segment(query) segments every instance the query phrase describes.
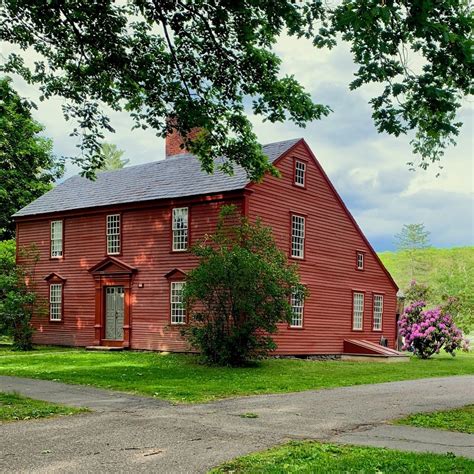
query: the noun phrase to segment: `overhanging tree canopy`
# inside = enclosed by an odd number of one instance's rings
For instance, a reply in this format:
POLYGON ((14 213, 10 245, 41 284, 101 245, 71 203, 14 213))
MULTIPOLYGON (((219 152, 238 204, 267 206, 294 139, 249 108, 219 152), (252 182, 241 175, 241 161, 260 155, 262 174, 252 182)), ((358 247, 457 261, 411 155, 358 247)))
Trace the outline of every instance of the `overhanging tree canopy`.
POLYGON ((379 83, 383 90, 371 100, 374 121, 378 131, 398 135, 414 130, 413 149, 420 157, 422 167, 439 160, 447 144, 453 143, 461 125, 455 118, 462 99, 472 88, 473 66, 471 33, 473 22, 468 2, 456 0, 361 0, 330 3, 319 0, 221 0, 210 2, 203 0, 131 0, 127 2, 71 0, 0 0, 0 39, 20 46, 23 51, 32 48, 41 56, 32 67, 24 61, 24 54, 11 53, 5 60, 0 70, 19 73, 29 82, 40 86, 44 99, 56 95, 65 97, 64 114, 79 121, 73 134, 81 135, 81 155, 75 159, 83 167, 85 175, 91 176, 102 160, 99 150, 104 131, 113 129, 104 107, 128 111, 138 127, 152 127, 161 136, 175 127, 184 135, 193 127, 202 127, 206 131, 186 147, 198 155, 207 171, 213 170, 215 156, 224 155, 230 160, 222 165, 228 172, 235 163, 241 164, 255 180, 272 168, 263 154, 244 108, 249 99, 254 113, 274 123, 288 119, 301 126, 330 113, 330 106, 315 103, 294 77, 280 75, 280 60, 272 49, 279 35, 285 31, 291 36, 311 38, 316 48, 334 47, 339 40, 349 42, 358 71, 350 87, 354 89, 368 83, 379 83), (418 69, 411 70, 413 55, 421 65, 418 69))

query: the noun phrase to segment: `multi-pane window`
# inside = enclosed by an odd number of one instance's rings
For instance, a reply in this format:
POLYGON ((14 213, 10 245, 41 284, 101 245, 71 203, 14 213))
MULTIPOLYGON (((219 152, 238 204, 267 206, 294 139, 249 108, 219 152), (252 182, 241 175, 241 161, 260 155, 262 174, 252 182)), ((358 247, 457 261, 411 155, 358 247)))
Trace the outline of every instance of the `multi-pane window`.
POLYGON ((183 282, 171 282, 171 293, 170 297, 171 307, 171 324, 185 324, 186 320, 186 313, 185 308, 183 302, 183 291, 185 283, 183 282))
POLYGON ((357 269, 359 270, 363 270, 364 268, 364 253, 360 252, 357 252, 357 269))
POLYGON ((115 255, 120 254, 120 250, 121 245, 120 240, 120 214, 114 214, 112 215, 107 215, 107 233, 107 254, 111 255, 115 255))
POLYGON ((373 306, 373 329, 376 330, 381 330, 382 328, 383 303, 383 295, 374 295, 373 306))
POLYGON ((301 216, 296 215, 292 215, 291 256, 297 258, 304 258, 304 250, 305 228, 305 218, 301 216))
POLYGON ((299 161, 295 161, 295 183, 296 185, 304 187, 305 185, 305 181, 306 163, 299 161))
POLYGON ((353 295, 353 330, 363 330, 363 324, 364 302, 364 293, 354 292, 353 295))
POLYGON ((188 243, 188 210, 187 206, 182 208, 174 208, 172 218, 172 231, 173 237, 172 247, 174 251, 182 251, 187 249, 188 243))
POLYGON ((63 257, 63 220, 51 221, 51 246, 50 244, 51 252, 51 257, 54 258, 63 257))
POLYGON ((50 284, 50 296, 49 300, 50 306, 50 321, 62 321, 62 284, 58 284, 54 283, 55 284, 50 284))
POLYGON ((303 327, 303 322, 304 302, 304 298, 302 294, 298 292, 293 292, 291 296, 291 300, 292 316, 290 326, 293 327, 303 327))

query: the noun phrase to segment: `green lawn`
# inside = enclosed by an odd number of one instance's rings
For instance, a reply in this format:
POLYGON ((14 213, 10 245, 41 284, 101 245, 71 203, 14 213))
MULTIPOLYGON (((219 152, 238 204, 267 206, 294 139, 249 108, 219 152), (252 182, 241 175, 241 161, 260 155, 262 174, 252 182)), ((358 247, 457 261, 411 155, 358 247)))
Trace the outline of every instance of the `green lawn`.
POLYGON ((469 405, 462 408, 450 410, 427 413, 414 414, 402 419, 396 420, 395 423, 427 428, 435 428, 452 431, 474 434, 474 405, 469 405))
POLYGON ((15 353, 5 349, 0 351, 0 374, 60 381, 68 383, 82 384, 143 394, 169 400, 173 402, 203 402, 227 397, 271 393, 278 393, 430 377, 474 374, 474 354, 459 353, 455 358, 447 355, 438 356, 430 360, 411 359, 409 363, 389 364, 365 362, 318 361, 283 359, 267 359, 251 367, 237 368, 208 367, 198 364, 195 355, 163 354, 148 352, 118 352, 102 353, 68 349, 52 350, 47 348, 27 353, 15 353))
POLYGON ((69 415, 89 411, 86 409, 69 407, 50 403, 21 396, 15 393, 0 393, 0 422, 28 420, 63 415, 69 415))
POLYGON ((225 473, 232 473, 236 474, 245 473, 273 474, 310 473, 402 473, 406 474, 433 473, 474 473, 474 461, 449 455, 444 455, 409 453, 377 448, 322 444, 315 442, 307 441, 305 442, 294 442, 259 453, 252 454, 229 462, 211 471, 212 474, 225 473))

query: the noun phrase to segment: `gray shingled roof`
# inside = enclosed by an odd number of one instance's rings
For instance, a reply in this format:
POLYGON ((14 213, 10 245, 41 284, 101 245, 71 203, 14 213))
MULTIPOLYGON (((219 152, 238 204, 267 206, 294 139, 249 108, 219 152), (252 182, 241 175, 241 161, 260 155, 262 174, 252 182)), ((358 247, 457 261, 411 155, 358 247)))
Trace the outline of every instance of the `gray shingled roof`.
MULTIPOLYGON (((210 193, 215 193, 243 189, 249 181, 245 172, 241 167, 235 167, 234 175, 230 176, 220 172, 208 174, 201 170, 200 163, 192 154, 182 154, 154 162, 125 168, 118 170, 98 173, 96 181, 91 181, 78 175, 66 180, 39 198, 17 212, 13 217, 37 215, 48 213, 127 203, 191 196, 210 193)), ((301 139, 294 139, 266 145, 262 148, 272 163, 301 139)))

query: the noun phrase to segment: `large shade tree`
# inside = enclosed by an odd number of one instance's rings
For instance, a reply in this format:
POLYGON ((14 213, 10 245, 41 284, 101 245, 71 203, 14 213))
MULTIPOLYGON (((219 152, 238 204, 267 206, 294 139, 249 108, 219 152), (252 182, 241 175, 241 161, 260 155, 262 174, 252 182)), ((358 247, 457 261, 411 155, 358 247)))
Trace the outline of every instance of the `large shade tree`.
POLYGON ((20 47, 18 51, 7 56, 1 65, 2 71, 19 73, 29 83, 40 85, 43 99, 56 95, 65 98, 64 115, 79 123, 73 133, 80 136, 81 153, 76 159, 89 177, 101 163, 100 144, 105 132, 113 130, 107 109, 128 111, 138 127, 152 127, 160 136, 176 128, 184 135, 194 126, 206 130, 187 146, 201 158, 204 169, 212 171, 215 156, 224 155, 229 160, 219 165, 229 172, 233 164, 240 163, 255 180, 272 168, 258 143, 244 106, 249 103, 254 113, 271 122, 289 120, 301 126, 330 113, 330 105, 316 103, 294 77, 281 74, 279 58, 272 48, 281 34, 310 39, 316 48, 332 48, 343 42, 349 43, 357 70, 350 88, 355 89, 367 84, 377 84, 371 103, 375 125, 379 131, 397 136, 411 132, 413 149, 420 157, 416 160, 423 168, 440 159, 446 146, 453 143, 461 125, 455 118, 462 98, 472 90, 473 65, 471 32, 474 21, 468 0, 348 0, 333 2, 317 0, 163 0, 95 1, 77 0, 0 0, 0 39, 20 47), (33 65, 24 59, 27 50, 34 50, 38 56, 33 65))
POLYGON ((31 113, 31 104, 21 98, 11 86, 11 81, 6 78, 0 79, 0 241, 14 236, 15 225, 11 217, 14 213, 34 200, 49 190, 56 179, 63 175, 63 165, 61 161, 56 159, 52 151, 53 147, 50 139, 42 136, 43 126, 33 119, 31 113))

